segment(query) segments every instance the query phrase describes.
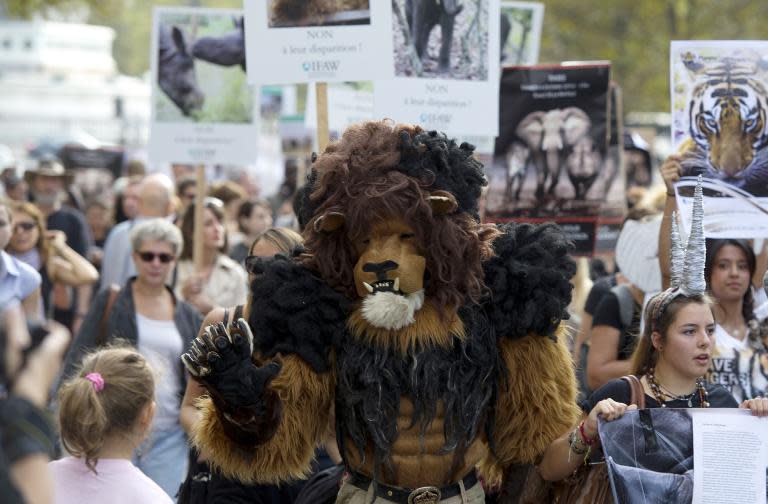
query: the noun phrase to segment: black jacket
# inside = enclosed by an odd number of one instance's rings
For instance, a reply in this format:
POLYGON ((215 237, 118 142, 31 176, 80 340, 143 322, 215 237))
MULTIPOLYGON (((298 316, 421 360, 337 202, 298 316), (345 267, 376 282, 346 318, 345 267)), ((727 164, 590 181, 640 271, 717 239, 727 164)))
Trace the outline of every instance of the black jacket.
MULTIPOLYGON (((93 301, 79 332, 69 348, 63 366, 62 381, 72 376, 84 355, 95 347, 100 328, 100 323, 102 319, 109 295, 109 289, 107 288, 99 292, 93 301)), ((107 321, 106 343, 116 340, 121 339, 136 347, 138 346, 138 338, 136 312, 132 292, 133 276, 118 293, 107 321)), ((197 310, 185 302, 176 298, 172 290, 168 288, 175 302, 174 322, 183 340, 183 353, 188 350, 192 341, 196 336, 203 319, 197 310)), ((177 363, 181 380, 181 388, 182 394, 186 387, 186 375, 179 356, 177 363)))

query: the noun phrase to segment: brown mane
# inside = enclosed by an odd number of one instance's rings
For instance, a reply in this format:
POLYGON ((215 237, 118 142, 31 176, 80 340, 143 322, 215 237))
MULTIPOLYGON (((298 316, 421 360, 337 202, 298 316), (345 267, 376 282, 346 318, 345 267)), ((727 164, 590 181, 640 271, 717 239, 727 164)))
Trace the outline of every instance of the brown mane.
POLYGON ((481 262, 493 255, 491 242, 497 234, 493 226, 483 225, 465 211, 436 216, 427 200, 434 178, 428 168, 429 159, 425 156, 424 176, 419 178, 409 176, 396 169, 401 160, 403 139, 411 138, 422 131, 419 127, 394 124, 388 121, 362 123, 349 127, 340 140, 330 145, 314 164, 318 181, 309 198, 317 208, 304 231, 308 265, 318 271, 325 281, 351 299, 356 298, 353 269, 358 257, 352 242, 366 233, 372 221, 399 216, 414 229, 419 249, 426 259, 428 278, 425 283, 427 297, 434 299, 440 310, 448 306, 459 307, 468 302, 478 302, 486 290, 481 262), (313 225, 318 217, 330 210, 343 213, 346 217, 345 226, 332 234, 316 231, 313 225))

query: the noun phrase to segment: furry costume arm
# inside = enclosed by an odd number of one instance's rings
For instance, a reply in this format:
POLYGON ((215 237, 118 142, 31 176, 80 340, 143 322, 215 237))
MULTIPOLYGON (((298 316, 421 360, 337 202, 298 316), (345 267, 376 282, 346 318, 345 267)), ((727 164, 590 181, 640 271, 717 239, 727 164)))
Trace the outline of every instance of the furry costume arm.
POLYGON ((328 432, 333 404, 335 381, 333 342, 344 329, 345 301, 300 263, 282 256, 249 266, 257 277, 252 286, 248 326, 241 318, 231 336, 222 328, 208 330, 183 357, 186 366, 208 389, 210 396, 197 401, 203 418, 194 428, 193 442, 208 454, 224 475, 248 482, 276 483, 306 476, 316 446, 328 432), (241 336, 251 336, 250 327, 256 331, 251 347, 257 359, 252 358, 250 350, 236 349, 245 345, 241 336), (227 351, 228 344, 236 348, 234 352, 227 351))
POLYGON ((503 371, 500 379, 491 444, 493 454, 483 464, 489 479, 498 480, 500 470, 514 464, 533 464, 551 442, 576 423, 580 413, 576 403, 576 386, 571 357, 564 340, 565 332, 560 320, 568 318, 567 308, 571 297, 570 278, 575 274, 575 264, 568 254, 571 246, 557 225, 508 224, 499 227, 503 234, 494 241, 495 256, 484 265, 486 282, 492 293, 483 305, 498 337, 498 347, 503 371))
POLYGON ((262 444, 254 445, 239 443, 230 435, 232 427, 222 415, 211 398, 204 396, 197 403, 203 418, 195 426, 192 442, 210 455, 212 463, 227 477, 250 483, 275 484, 307 477, 316 447, 332 427, 330 423, 336 375, 329 373, 316 374, 301 358, 290 355, 278 359, 282 365, 280 373, 273 379, 269 387, 277 396, 282 406, 282 417, 271 438, 262 444))

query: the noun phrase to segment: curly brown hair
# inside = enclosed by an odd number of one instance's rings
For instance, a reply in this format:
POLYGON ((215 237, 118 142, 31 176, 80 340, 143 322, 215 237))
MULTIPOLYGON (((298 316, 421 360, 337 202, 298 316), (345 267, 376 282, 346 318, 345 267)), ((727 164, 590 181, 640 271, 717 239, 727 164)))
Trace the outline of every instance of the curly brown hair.
POLYGON ((356 298, 353 268, 359 257, 353 242, 369 231, 372 221, 399 218, 413 228, 420 251, 426 259, 425 292, 441 307, 457 308, 468 302, 479 302, 486 291, 481 262, 493 255, 491 242, 498 234, 494 226, 480 224, 473 214, 473 207, 443 215, 435 215, 427 198, 433 190, 446 188, 436 182, 447 178, 446 172, 462 179, 461 194, 451 191, 458 201, 474 200, 485 182, 480 165, 471 157, 472 147, 465 144, 460 146, 434 133, 425 133, 418 126, 395 125, 389 121, 359 123, 348 128, 340 140, 330 145, 314 164, 313 188, 309 198, 314 211, 304 233, 308 267, 315 268, 328 284, 352 299, 356 298), (345 214, 345 228, 332 233, 315 230, 316 219, 329 211, 345 214), (436 138, 438 145, 426 144, 436 138))

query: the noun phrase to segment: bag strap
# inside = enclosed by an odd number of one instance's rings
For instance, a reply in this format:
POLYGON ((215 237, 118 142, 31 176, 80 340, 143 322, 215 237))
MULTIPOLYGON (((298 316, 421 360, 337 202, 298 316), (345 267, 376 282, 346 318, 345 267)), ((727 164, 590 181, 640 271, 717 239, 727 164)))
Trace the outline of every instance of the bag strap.
POLYGON ((99 347, 103 346, 107 340, 107 323, 118 294, 120 291, 120 286, 116 284, 110 284, 108 287, 108 296, 104 311, 99 323, 99 329, 96 340, 96 346, 99 347))
POLYGON ((626 375, 621 378, 626 381, 630 387, 631 391, 631 395, 630 404, 636 405, 638 409, 645 409, 645 393, 642 384, 638 378, 634 375, 626 375))

